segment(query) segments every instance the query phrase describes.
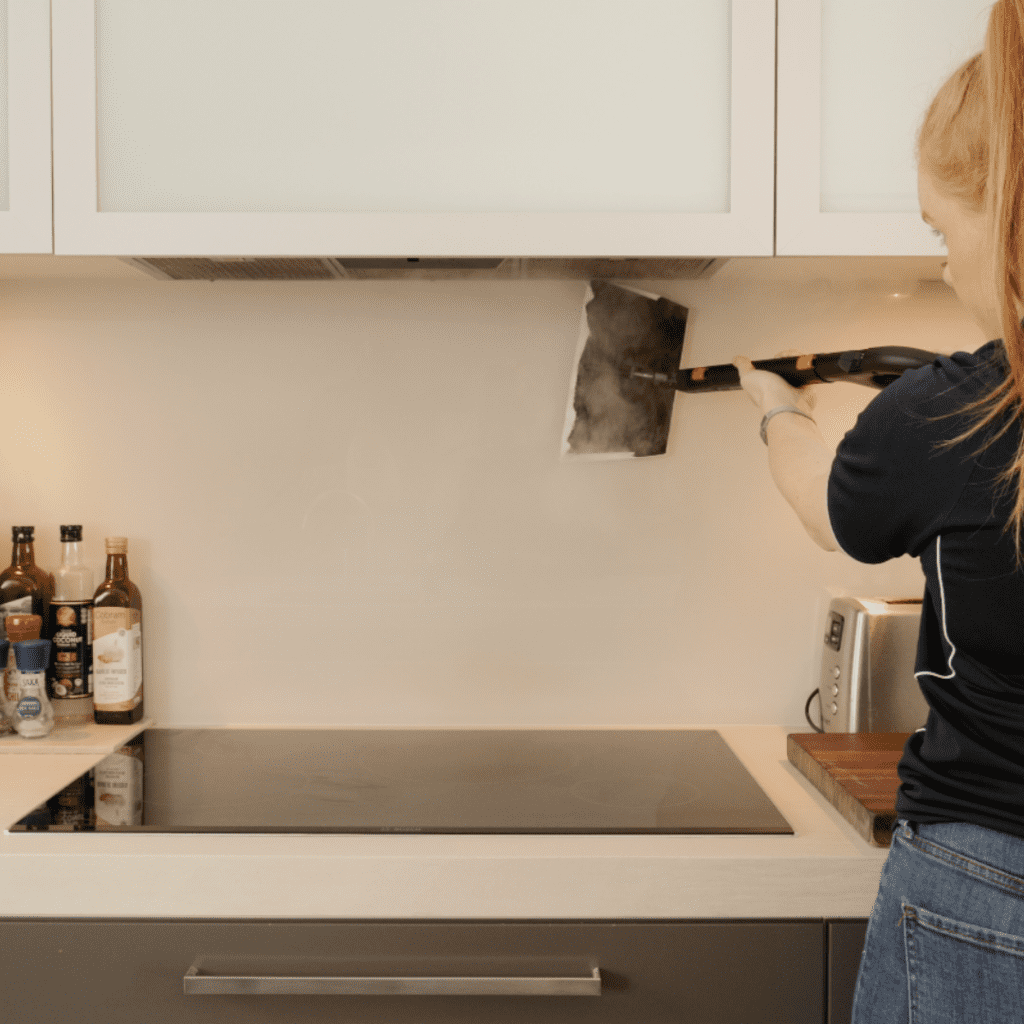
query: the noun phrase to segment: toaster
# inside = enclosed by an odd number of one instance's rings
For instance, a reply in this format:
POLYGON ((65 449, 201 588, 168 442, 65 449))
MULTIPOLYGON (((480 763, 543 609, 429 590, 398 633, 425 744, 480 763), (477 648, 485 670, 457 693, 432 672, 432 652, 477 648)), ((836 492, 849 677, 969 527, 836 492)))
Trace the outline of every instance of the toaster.
POLYGON ((819 690, 824 732, 913 732, 925 726, 928 710, 914 673, 922 606, 922 599, 901 599, 838 597, 831 601, 828 609, 822 654, 819 690))

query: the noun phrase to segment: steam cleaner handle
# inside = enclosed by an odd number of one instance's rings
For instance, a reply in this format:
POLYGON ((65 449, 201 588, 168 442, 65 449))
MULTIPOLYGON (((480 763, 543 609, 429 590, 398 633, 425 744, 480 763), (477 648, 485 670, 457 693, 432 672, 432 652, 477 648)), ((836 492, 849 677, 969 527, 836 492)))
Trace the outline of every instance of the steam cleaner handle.
MULTIPOLYGON (((884 346, 872 348, 821 354, 784 357, 753 361, 753 368, 780 374, 790 385, 798 388, 814 383, 841 381, 861 384, 879 389, 899 378, 905 370, 928 365, 936 359, 936 353, 902 346, 884 346)), ((739 371, 731 363, 678 370, 675 389, 686 392, 713 392, 740 389, 739 371)))

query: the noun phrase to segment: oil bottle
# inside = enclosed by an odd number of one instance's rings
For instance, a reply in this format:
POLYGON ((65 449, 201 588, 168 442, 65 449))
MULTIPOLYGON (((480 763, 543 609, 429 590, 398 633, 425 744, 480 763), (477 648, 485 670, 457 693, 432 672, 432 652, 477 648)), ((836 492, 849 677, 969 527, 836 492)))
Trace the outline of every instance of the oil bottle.
POLYGON ((129 724, 139 721, 143 714, 142 629, 142 600, 138 587, 128 578, 127 539, 123 537, 107 537, 106 542, 106 576, 93 595, 92 619, 93 625, 93 693, 95 722, 102 724, 129 724))

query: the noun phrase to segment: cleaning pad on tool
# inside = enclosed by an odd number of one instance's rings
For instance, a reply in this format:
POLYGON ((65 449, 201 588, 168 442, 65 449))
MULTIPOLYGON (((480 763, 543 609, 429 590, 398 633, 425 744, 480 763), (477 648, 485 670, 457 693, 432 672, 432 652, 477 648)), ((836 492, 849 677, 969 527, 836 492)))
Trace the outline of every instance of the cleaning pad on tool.
POLYGON ((688 309, 670 300, 600 281, 591 281, 586 295, 564 429, 562 458, 616 459, 665 454, 675 389, 627 375, 629 366, 673 374, 680 366, 688 309))

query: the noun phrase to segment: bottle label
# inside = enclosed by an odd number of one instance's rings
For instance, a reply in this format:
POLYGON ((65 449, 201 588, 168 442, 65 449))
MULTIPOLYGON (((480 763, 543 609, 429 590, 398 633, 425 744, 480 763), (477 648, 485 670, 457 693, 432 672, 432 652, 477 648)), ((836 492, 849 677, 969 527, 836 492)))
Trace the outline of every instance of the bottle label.
POLYGON ((129 745, 108 756, 95 767, 94 774, 95 812, 95 828, 99 830, 142 824, 143 792, 143 753, 140 746, 129 745))
POLYGON ((47 735, 52 729, 54 724, 54 714, 45 692, 45 673, 41 671, 19 673, 17 701, 13 718, 16 731, 24 737, 38 737, 47 735))
POLYGON ((42 710, 42 705, 38 697, 24 697, 17 703, 16 713, 19 719, 28 719, 38 717, 42 710))
POLYGON ((136 609, 101 607, 92 608, 93 642, 92 654, 94 699, 95 708, 100 711, 130 711, 142 703, 142 654, 141 613, 136 609))
POLYGON ((0 640, 4 640, 9 639, 5 627, 5 619, 7 615, 24 614, 32 614, 32 599, 30 594, 25 596, 0 604, 0 640))
POLYGON ((90 641, 91 601, 61 601, 51 603, 49 610, 49 625, 47 635, 52 638, 50 662, 47 671, 47 687, 49 696, 59 698, 86 698, 92 692, 88 667, 91 663, 92 654, 90 641))

